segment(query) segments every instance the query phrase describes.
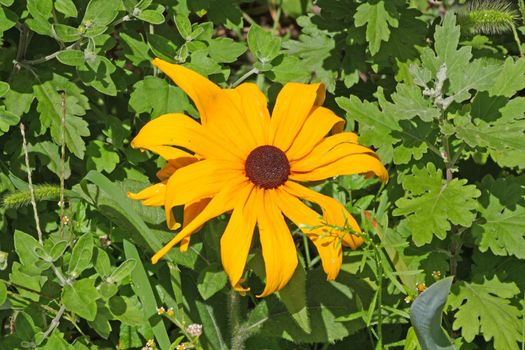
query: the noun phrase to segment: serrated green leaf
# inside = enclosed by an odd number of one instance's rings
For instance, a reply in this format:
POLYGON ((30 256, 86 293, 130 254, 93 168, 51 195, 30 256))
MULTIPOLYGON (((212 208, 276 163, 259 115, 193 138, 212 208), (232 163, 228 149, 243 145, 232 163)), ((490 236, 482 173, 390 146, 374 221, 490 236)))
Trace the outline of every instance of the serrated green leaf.
POLYGON ((115 84, 111 75, 115 72, 116 68, 114 64, 107 58, 103 56, 97 55, 95 58, 94 62, 87 60, 83 67, 77 67, 77 70, 82 81, 86 84, 107 95, 115 96, 117 92, 115 84))
POLYGON ((139 33, 138 35, 139 39, 124 32, 120 32, 120 37, 122 40, 122 44, 124 48, 124 56, 129 60, 135 65, 139 65, 145 62, 149 62, 151 58, 149 55, 149 47, 144 41, 143 37, 139 33))
POLYGON ((98 140, 94 140, 87 146, 86 153, 87 157, 86 168, 90 170, 94 169, 100 172, 106 171, 108 174, 112 172, 120 161, 120 158, 117 152, 114 151, 109 145, 104 142, 98 140))
POLYGON ((397 18, 392 16, 387 9, 384 1, 379 1, 372 3, 367 2, 360 4, 354 16, 356 27, 367 26, 366 31, 366 38, 369 44, 369 49, 372 56, 376 54, 379 50, 381 45, 381 41, 388 41, 390 35, 390 31, 389 27, 398 27, 399 23, 397 18))
POLYGON ((96 301, 99 297, 98 292, 94 285, 95 281, 94 279, 83 279, 81 280, 75 281, 71 284, 65 285, 62 294, 62 301, 67 310, 72 312, 89 321, 93 321, 96 317, 97 311, 97 306, 96 301))
POLYGON ((517 92, 525 88, 525 58, 520 58, 515 61, 512 57, 508 57, 505 61, 501 70, 492 87, 488 91, 491 96, 502 96, 511 97, 517 92))
POLYGON ((525 185, 525 178, 508 177, 495 179, 490 176, 486 176, 483 180, 481 184, 482 195, 480 199, 481 206, 479 210, 482 220, 477 222, 473 225, 472 232, 479 242, 479 248, 483 253, 490 249, 495 255, 513 255, 521 259, 525 259, 525 194, 523 189, 525 185))
POLYGON ((73 248, 68 268, 68 274, 75 277, 80 275, 80 273, 90 266, 93 253, 93 248, 94 246, 92 234, 88 232, 81 236, 76 242, 73 248))
POLYGON ((230 63, 236 61, 240 55, 241 55, 246 51, 246 47, 244 44, 237 42, 230 38, 218 38, 210 41, 209 46, 209 54, 211 58, 217 62, 222 63, 230 63))
POLYGON ((148 76, 136 83, 133 88, 129 102, 130 107, 138 114, 143 113, 149 114, 152 118, 167 113, 184 112, 189 106, 188 99, 181 89, 170 84, 165 80, 152 76, 148 76))
POLYGON ((431 242, 434 235, 443 240, 453 224, 469 227, 472 223, 476 215, 473 211, 478 207, 476 199, 482 193, 473 185, 467 185, 467 179, 454 179, 448 182, 443 178, 442 171, 436 168, 433 163, 428 163, 425 168, 419 169, 414 166, 410 175, 403 176, 402 185, 407 193, 404 197, 396 201, 397 208, 393 211, 393 215, 405 217, 403 221, 411 232, 414 243, 418 246, 431 242))
POLYGON ((453 277, 448 277, 435 283, 418 296, 412 305, 410 311, 411 322, 417 335, 420 344, 423 350, 434 350, 443 349, 452 350, 454 349, 448 337, 441 327, 442 319, 442 313, 453 281, 453 277))
POLYGON ((207 266, 207 267, 200 271, 197 283, 197 287, 203 299, 206 300, 210 298, 225 287, 227 283, 228 279, 225 273, 220 264, 215 263, 207 266))
POLYGON ((73 18, 77 17, 78 13, 77 9, 73 1, 71 0, 57 0, 54 2, 54 6, 57 11, 63 14, 67 17, 71 17, 73 18))
POLYGON ((517 307, 511 304, 509 299, 520 293, 519 288, 513 283, 502 283, 496 276, 490 280, 485 278, 482 284, 474 283, 460 282, 457 289, 451 297, 450 303, 454 309, 458 310, 455 315, 455 320, 453 324, 453 329, 457 330, 461 329, 461 334, 467 342, 472 342, 477 335, 482 335, 486 341, 494 340, 494 349, 519 350, 518 344, 522 339, 522 328, 520 319, 521 312, 517 307))
POLYGON ((0 106, 0 135, 2 135, 7 132, 10 128, 12 126, 16 125, 20 121, 20 117, 11 112, 7 111, 6 111, 4 106, 0 106))

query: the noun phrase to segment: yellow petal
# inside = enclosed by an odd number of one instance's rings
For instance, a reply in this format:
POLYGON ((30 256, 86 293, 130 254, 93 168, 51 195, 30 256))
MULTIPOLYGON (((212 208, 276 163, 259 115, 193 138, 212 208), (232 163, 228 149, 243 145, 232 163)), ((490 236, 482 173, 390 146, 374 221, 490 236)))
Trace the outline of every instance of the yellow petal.
POLYGON ((168 227, 171 229, 175 221, 172 211, 173 207, 194 202, 200 199, 211 197, 217 193, 229 182, 235 178, 245 178, 242 172, 243 164, 220 160, 210 159, 206 159, 186 166, 177 170, 168 180, 164 206, 167 220, 168 227))
POLYGON ((156 176, 162 181, 168 180, 168 179, 176 170, 186 166, 194 163, 198 161, 198 158, 194 156, 190 156, 188 157, 182 157, 168 160, 164 167, 157 171, 156 176))
POLYGON ((344 125, 344 120, 336 115, 329 109, 322 107, 317 107, 307 119, 298 135, 294 140, 290 149, 286 152, 287 158, 291 161, 299 159, 311 152, 316 145, 320 143, 330 130, 338 125, 344 125))
POLYGON ((287 83, 280 92, 277 98, 270 122, 270 143, 284 151, 287 151, 304 124, 311 112, 313 107, 316 107, 319 102, 322 102, 324 94, 324 85, 320 84, 287 83))
POLYGON ((235 93, 230 93, 230 97, 246 119, 251 135, 258 145, 268 144, 270 120, 270 116, 267 105, 268 103, 266 97, 254 83, 244 83, 232 90, 235 93))
MULTIPOLYGON (((183 227, 187 226, 207 205, 210 202, 211 198, 204 198, 184 206, 184 210, 183 223, 183 227)), ((191 236, 187 236, 181 241, 180 246, 180 251, 183 252, 187 251, 190 242, 191 236)), ((194 233, 198 232, 202 226, 198 227, 200 228, 195 229, 194 233)))
POLYGON ((292 236, 281 212, 275 200, 275 190, 264 190, 263 206, 259 208, 257 215, 260 239, 265 266, 266 278, 266 285, 264 291, 256 297, 264 297, 283 288, 288 282, 292 276, 296 268, 298 262, 296 248, 292 236))
POLYGON ((164 200, 166 191, 166 183, 158 183, 148 187, 137 193, 128 192, 128 197, 135 200, 142 200, 142 204, 148 206, 161 206, 164 204, 164 200))
POLYGON ((293 169, 289 179, 302 182, 322 180, 339 175, 364 174, 369 175, 374 174, 380 178, 380 180, 384 182, 388 180, 388 173, 380 160, 371 154, 350 154, 331 163, 325 164, 321 160, 318 167, 308 172, 296 172, 293 169))
POLYGON ((216 93, 220 92, 222 90, 218 86, 203 76, 191 70, 180 65, 171 64, 158 58, 156 58, 151 62, 167 75, 192 99, 199 112, 201 120, 205 125, 208 120, 207 108, 212 104, 216 93))
POLYGON ((257 145, 252 129, 255 129, 250 123, 243 111, 239 105, 239 98, 237 90, 223 90, 216 94, 216 98, 213 104, 208 107, 208 112, 209 118, 205 128, 222 137, 223 142, 227 144, 231 147, 239 151, 245 160, 248 155, 257 145))
POLYGON ((220 241, 221 254, 221 258, 224 269, 228 275, 231 283, 234 288, 241 288, 240 283, 243 274, 253 235, 256 219, 257 206, 261 203, 262 199, 263 190, 254 187, 250 195, 245 202, 239 201, 234 209, 231 217, 220 241))
POLYGON ((322 263, 323 269, 327 275, 327 280, 334 280, 337 276, 340 270, 342 262, 342 247, 340 239, 338 237, 338 232, 333 232, 333 230, 324 226, 323 222, 319 219, 319 214, 307 206, 294 196, 279 188, 277 191, 278 195, 278 200, 280 208, 285 215, 309 237, 317 248, 322 263))
POLYGON ((223 213, 232 209, 236 204, 238 200, 245 200, 253 186, 250 182, 244 179, 236 179, 222 189, 209 203, 202 212, 201 212, 169 242, 152 257, 152 263, 157 263, 159 259, 163 257, 171 248, 193 233, 199 227, 209 220, 223 213))
MULTIPOLYGON (((355 232, 360 233, 361 231, 357 222, 342 204, 333 198, 324 195, 291 181, 287 181, 282 187, 283 190, 296 197, 298 197, 319 205, 323 213, 323 222, 340 227, 347 227, 355 232)), ((345 232, 335 231, 334 229, 334 234, 341 239, 344 244, 354 249, 360 246, 363 242, 362 238, 345 232)))
POLYGON ((156 146, 150 146, 148 149, 153 152, 159 155, 166 160, 176 159, 179 158, 194 157, 193 155, 187 152, 177 148, 169 146, 165 146, 160 145, 156 146))
POLYGON ((141 129, 136 137, 132 140, 131 144, 133 148, 149 149, 155 149, 156 146, 162 146, 171 145, 185 148, 194 152, 206 158, 225 159, 240 159, 239 153, 234 149, 223 143, 213 132, 213 130, 206 129, 201 125, 191 118, 179 113, 162 115, 150 121, 141 129))

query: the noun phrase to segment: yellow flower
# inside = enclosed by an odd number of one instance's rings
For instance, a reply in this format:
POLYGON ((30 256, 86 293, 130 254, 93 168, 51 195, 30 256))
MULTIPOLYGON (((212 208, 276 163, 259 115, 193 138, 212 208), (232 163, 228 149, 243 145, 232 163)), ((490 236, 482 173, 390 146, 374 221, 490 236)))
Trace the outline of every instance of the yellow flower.
POLYGON ((265 97, 255 84, 245 83, 234 89, 222 89, 202 76, 184 67, 156 59, 152 63, 169 76, 194 102, 200 115, 200 123, 185 115, 176 113, 163 115, 147 123, 131 143, 133 147, 153 151, 168 160, 168 165, 158 174, 162 182, 130 197, 143 200, 146 205, 164 205, 168 224, 171 229, 179 228, 172 214, 172 207, 185 205, 185 215, 194 205, 199 208, 183 222, 183 227, 170 242, 151 258, 154 264, 174 246, 181 243, 181 250, 186 250, 191 235, 207 221, 226 212, 233 211, 220 243, 222 263, 233 287, 240 291, 247 291, 240 285, 256 224, 258 229, 266 273, 266 285, 260 297, 268 295, 283 288, 291 278, 298 263, 295 245, 284 217, 288 218, 309 237, 317 248, 328 279, 333 280, 338 275, 342 261, 342 245, 356 249, 363 241, 359 236, 337 231, 328 225, 350 228, 356 232, 361 232, 357 222, 337 200, 318 193, 300 184, 348 174, 376 175, 385 182, 389 176, 373 150, 357 144, 357 137, 354 133, 344 132, 328 136, 331 131, 342 130, 343 120, 322 105, 325 95, 323 84, 287 83, 278 96, 270 118, 265 97), (321 216, 301 200, 316 204, 323 210, 321 216), (181 166, 178 159, 182 159, 187 162, 181 166))

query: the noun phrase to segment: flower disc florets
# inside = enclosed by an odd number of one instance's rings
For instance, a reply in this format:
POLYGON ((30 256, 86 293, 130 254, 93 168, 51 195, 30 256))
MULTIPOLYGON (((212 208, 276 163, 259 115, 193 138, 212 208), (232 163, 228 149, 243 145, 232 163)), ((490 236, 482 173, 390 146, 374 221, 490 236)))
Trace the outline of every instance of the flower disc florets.
POLYGON ((290 173, 290 165, 285 153, 275 146, 265 145, 256 148, 250 153, 246 161, 245 166, 246 176, 256 185, 265 189, 270 189, 278 187, 286 182, 290 173))

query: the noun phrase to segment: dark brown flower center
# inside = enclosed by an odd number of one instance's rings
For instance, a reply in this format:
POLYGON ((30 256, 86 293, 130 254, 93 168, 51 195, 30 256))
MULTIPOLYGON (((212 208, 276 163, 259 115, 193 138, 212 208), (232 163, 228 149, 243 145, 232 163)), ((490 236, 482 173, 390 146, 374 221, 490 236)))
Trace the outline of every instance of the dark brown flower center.
POLYGON ((285 153, 275 146, 265 145, 255 148, 249 155, 245 164, 245 169, 247 177, 256 185, 266 189, 276 188, 286 182, 290 173, 290 166, 285 153))

